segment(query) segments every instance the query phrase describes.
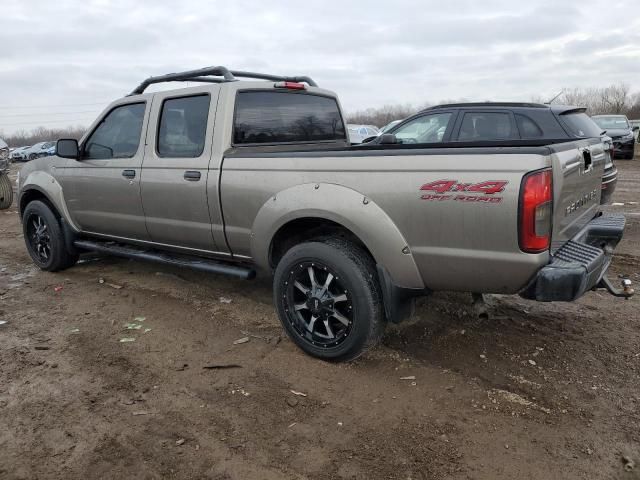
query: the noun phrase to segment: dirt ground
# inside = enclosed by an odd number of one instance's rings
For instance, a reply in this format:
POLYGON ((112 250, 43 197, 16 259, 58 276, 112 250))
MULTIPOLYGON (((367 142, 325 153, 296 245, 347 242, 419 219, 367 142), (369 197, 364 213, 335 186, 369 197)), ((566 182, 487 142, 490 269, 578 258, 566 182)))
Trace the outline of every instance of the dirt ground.
MULTIPOLYGON (((469 294, 437 294, 420 302, 415 320, 388 329, 382 345, 351 364, 329 364, 304 356, 284 335, 273 309, 268 279, 247 282, 122 259, 90 257, 68 271, 56 274, 38 271, 27 256, 15 207, 0 214, 0 319, 8 322, 0 327, 0 479, 181 478, 241 479, 640 479, 640 296, 627 301, 594 291, 574 304, 541 304, 509 296, 488 296, 491 318, 482 322, 473 316, 469 294), (233 342, 247 336, 246 344, 233 342)), ((617 250, 611 276, 625 274, 640 286, 640 204, 640 180, 640 156, 633 161, 617 161, 620 178, 611 210, 625 213, 628 221, 625 239, 617 250)))

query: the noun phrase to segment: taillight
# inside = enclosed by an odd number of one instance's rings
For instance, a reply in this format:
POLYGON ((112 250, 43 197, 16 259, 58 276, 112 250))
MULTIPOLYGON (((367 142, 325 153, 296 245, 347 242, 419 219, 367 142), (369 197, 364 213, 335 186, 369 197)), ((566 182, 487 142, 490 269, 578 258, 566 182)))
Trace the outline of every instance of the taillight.
POLYGON ((302 90, 306 89, 306 85, 302 83, 287 81, 283 81, 281 82, 276 82, 274 86, 277 88, 284 88, 298 90, 302 90))
POLYGON ((543 170, 528 174, 523 178, 520 195, 520 222, 519 241, 521 250, 530 253, 541 253, 550 247, 552 215, 552 202, 553 198, 552 187, 552 170, 543 170))

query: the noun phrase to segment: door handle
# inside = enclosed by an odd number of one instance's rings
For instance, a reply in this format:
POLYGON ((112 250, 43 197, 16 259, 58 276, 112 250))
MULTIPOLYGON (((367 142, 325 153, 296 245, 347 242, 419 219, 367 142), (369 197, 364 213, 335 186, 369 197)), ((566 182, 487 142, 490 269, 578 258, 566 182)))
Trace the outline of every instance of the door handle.
POLYGON ((201 178, 201 172, 199 171, 185 171, 184 175, 184 179, 188 181, 199 181, 201 178))
POLYGON ((123 177, 131 179, 135 178, 136 174, 135 170, 129 169, 127 169, 122 171, 122 176, 125 176, 123 177))

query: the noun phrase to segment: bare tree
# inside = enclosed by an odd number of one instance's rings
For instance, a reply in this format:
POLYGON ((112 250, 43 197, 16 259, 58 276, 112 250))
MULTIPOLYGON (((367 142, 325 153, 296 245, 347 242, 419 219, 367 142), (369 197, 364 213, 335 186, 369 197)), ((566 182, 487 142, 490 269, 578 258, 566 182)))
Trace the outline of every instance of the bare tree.
POLYGON ((640 119, 640 92, 631 95, 630 106, 626 113, 627 117, 630 119, 640 119))
POLYGON ((387 105, 377 108, 369 108, 362 111, 355 112, 347 115, 347 122, 353 124, 360 124, 373 125, 381 127, 394 120, 403 119, 419 111, 419 108, 408 104, 403 105, 387 105))
POLYGON ((622 83, 617 85, 612 85, 603 89, 601 95, 603 107, 607 109, 608 113, 619 114, 625 113, 629 106, 630 101, 629 92, 629 85, 622 83))
POLYGON ((626 114, 631 108, 633 104, 629 85, 621 83, 602 88, 568 88, 564 89, 562 99, 563 103, 587 108, 589 114, 593 115, 600 114, 626 114))

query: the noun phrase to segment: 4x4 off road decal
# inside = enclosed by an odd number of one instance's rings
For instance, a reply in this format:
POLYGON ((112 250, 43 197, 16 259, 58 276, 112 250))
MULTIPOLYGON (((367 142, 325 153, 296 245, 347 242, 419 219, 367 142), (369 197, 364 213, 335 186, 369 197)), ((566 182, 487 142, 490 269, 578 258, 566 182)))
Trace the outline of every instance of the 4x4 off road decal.
POLYGON ((503 180, 493 180, 476 183, 462 183, 455 180, 446 180, 439 180, 422 185, 420 190, 434 193, 426 193, 421 196, 421 200, 436 201, 447 201, 451 200, 465 202, 488 203, 493 204, 502 202, 503 197, 494 195, 503 191, 508 182, 503 180))

